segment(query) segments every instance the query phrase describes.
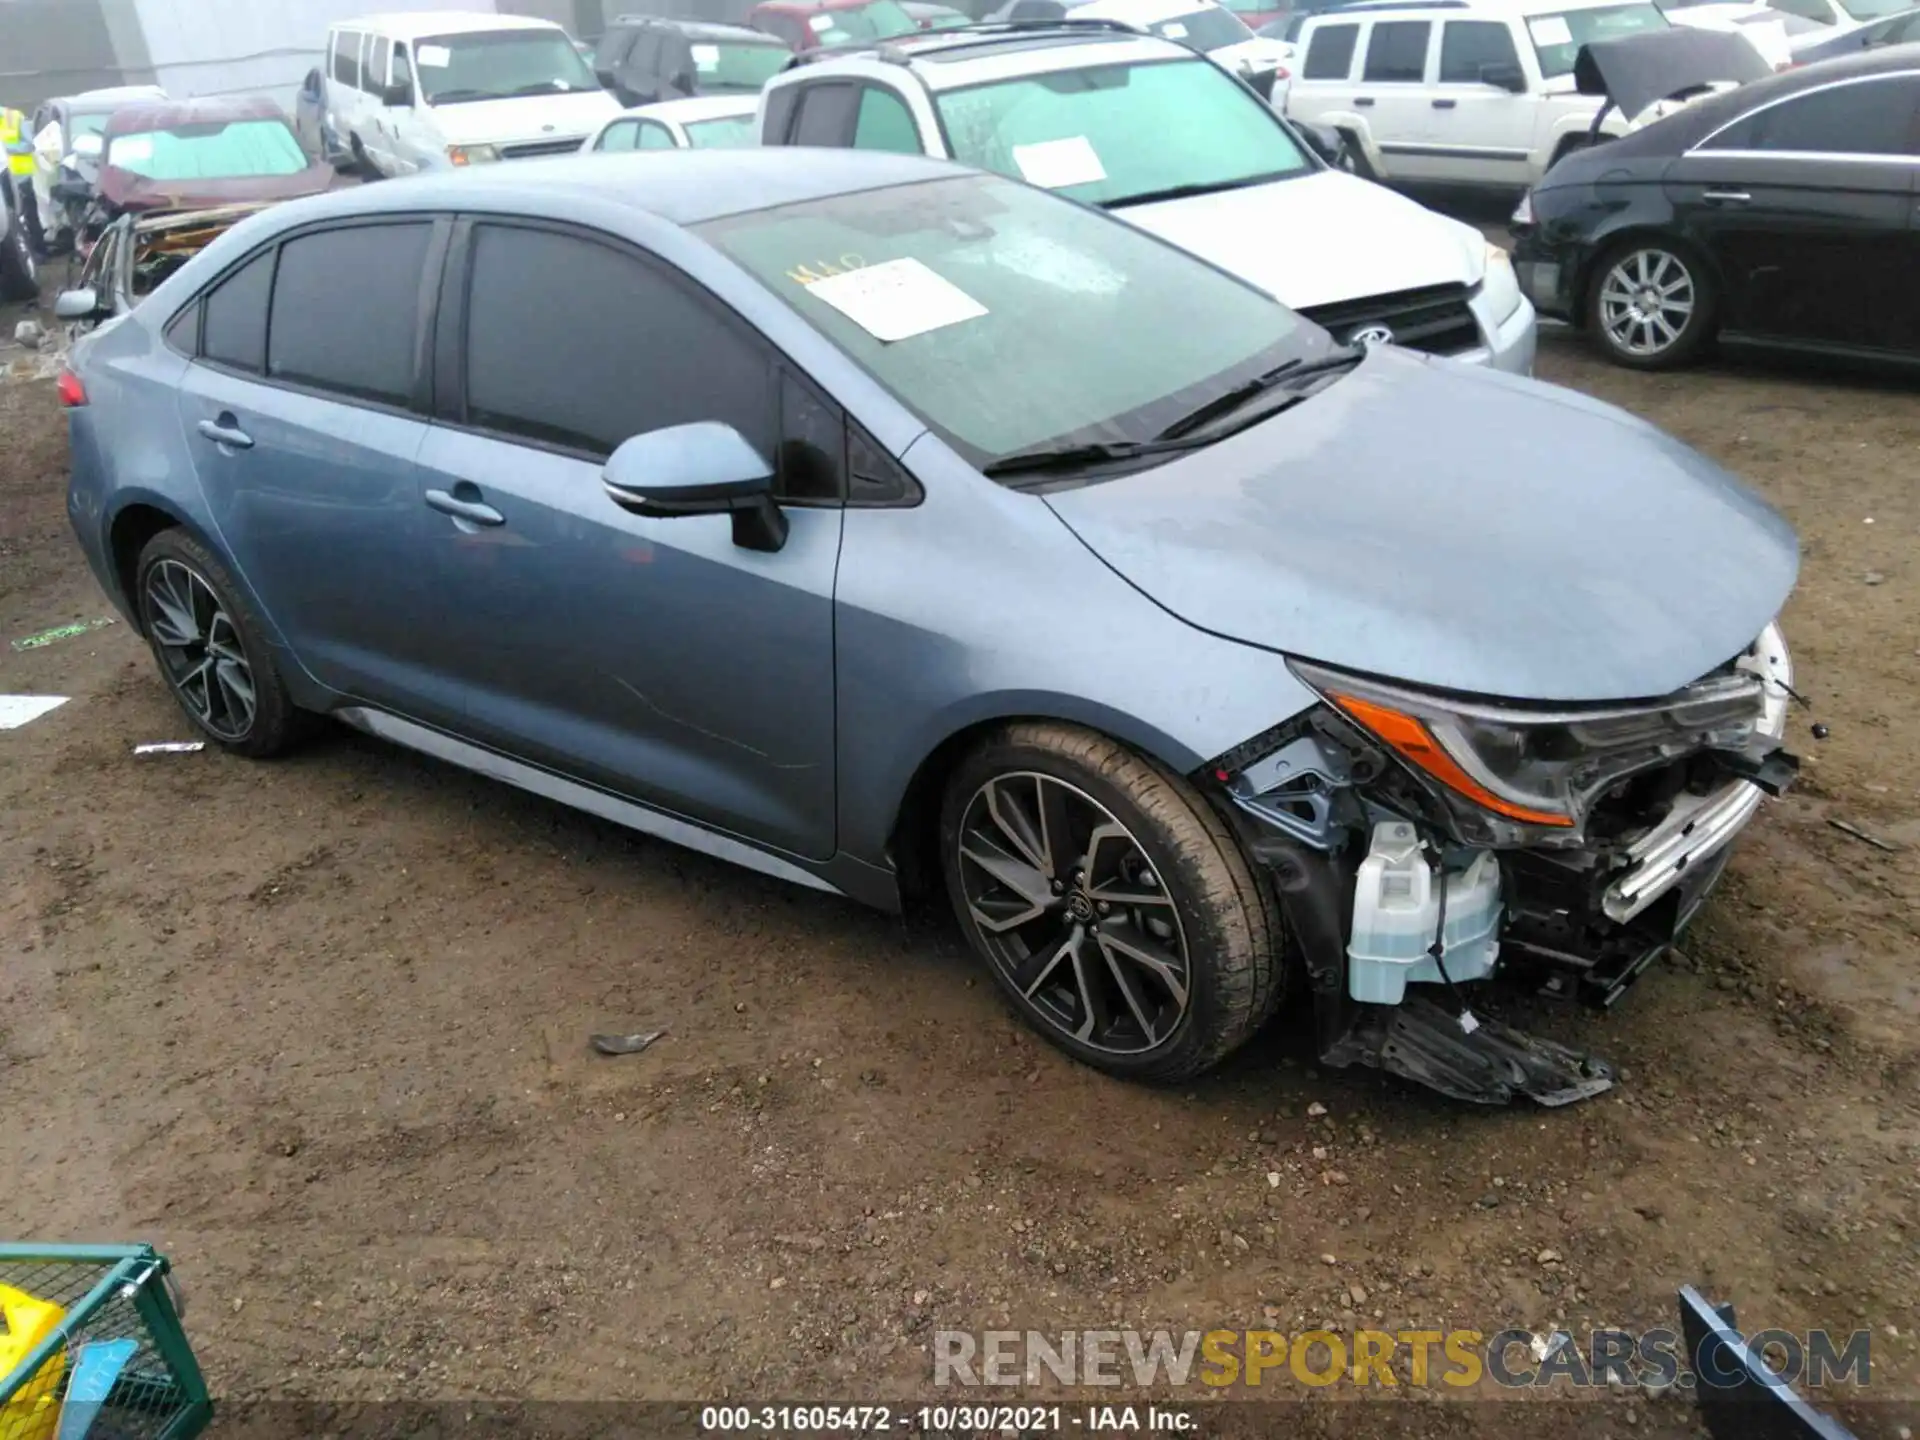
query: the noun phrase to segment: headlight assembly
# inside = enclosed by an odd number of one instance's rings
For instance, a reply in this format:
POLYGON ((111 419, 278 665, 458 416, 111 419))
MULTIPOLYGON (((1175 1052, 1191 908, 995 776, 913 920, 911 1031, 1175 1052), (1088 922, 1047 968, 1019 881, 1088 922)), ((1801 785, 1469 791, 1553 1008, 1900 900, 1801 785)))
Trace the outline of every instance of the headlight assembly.
MULTIPOLYGON (((1769 682, 1746 668, 1731 667, 1662 700, 1623 706, 1532 708, 1466 700, 1344 674, 1298 662, 1294 668, 1334 709, 1385 748, 1465 821, 1463 838, 1501 843, 1578 844, 1595 800, 1607 789, 1637 772, 1704 750, 1741 750, 1765 730, 1769 682)), ((1776 629, 1770 627, 1765 638, 1783 652, 1776 629)))
POLYGON ((447 153, 450 163, 458 168, 475 164, 494 162, 501 158, 498 148, 492 145, 449 146, 447 153))

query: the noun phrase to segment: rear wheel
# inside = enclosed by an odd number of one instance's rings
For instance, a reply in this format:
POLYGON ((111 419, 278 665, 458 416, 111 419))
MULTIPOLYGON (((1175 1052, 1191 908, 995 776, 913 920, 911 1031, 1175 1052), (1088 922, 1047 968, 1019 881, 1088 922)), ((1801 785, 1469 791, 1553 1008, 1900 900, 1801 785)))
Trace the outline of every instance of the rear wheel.
POLYGON ((1282 928, 1277 909, 1222 821, 1186 783, 1104 736, 1062 725, 1023 721, 997 734, 962 763, 949 783, 942 814, 942 856, 950 897, 971 943, 1022 1017, 1056 1046, 1099 1069, 1130 1078, 1173 1082, 1206 1071, 1246 1040, 1276 1010, 1282 994, 1282 928))
POLYGON ((135 597, 141 624, 163 676, 188 718, 209 737, 233 752, 260 759, 282 752, 303 735, 306 718, 297 711, 278 671, 270 642, 226 569, 201 543, 180 529, 168 529, 155 536, 142 550, 136 572, 135 597))
POLYGON ((1710 274, 1691 251, 1662 237, 1629 240, 1607 252, 1596 266, 1588 300, 1588 329, 1611 361, 1631 368, 1651 370, 1681 366, 1695 358, 1714 334, 1716 298, 1710 274))

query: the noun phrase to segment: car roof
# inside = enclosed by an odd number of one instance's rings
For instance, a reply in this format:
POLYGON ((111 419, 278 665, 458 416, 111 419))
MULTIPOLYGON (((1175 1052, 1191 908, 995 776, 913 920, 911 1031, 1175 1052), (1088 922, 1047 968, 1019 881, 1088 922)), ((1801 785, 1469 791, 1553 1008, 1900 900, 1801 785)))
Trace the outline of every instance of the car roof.
POLYGON ((784 44, 778 38, 749 26, 704 20, 641 14, 625 14, 613 21, 608 28, 647 26, 669 28, 690 37, 777 46, 784 44))
POLYGON ((1074 69, 1089 63, 1131 63, 1198 59, 1187 46, 1142 34, 1117 20, 1064 21, 995 23, 917 33, 865 45, 843 45, 801 56, 792 74, 813 74, 845 65, 869 73, 874 65, 906 66, 933 91, 995 80, 1074 69), (1097 62, 1088 57, 1085 46, 1098 48, 1097 62))
POLYGON ((863 9, 875 0, 765 0, 753 8, 758 12, 794 15, 807 15, 830 11, 863 9))
POLYGON ((94 113, 111 110, 127 104, 144 101, 164 101, 169 98, 165 90, 158 86, 125 86, 92 90, 54 99, 48 103, 63 106, 73 113, 94 113))
POLYGON ((1066 0, 1074 12, 1093 19, 1093 11, 1099 16, 1141 26, 1149 26, 1195 13, 1218 8, 1215 0, 1066 0))
POLYGON ((188 125, 253 121, 277 121, 287 124, 288 117, 276 102, 264 96, 236 96, 180 100, 162 100, 138 102, 115 107, 105 129, 108 139, 188 125))
POLYGON ((479 32, 513 30, 562 30, 555 22, 532 17, 480 12, 425 11, 376 14, 335 22, 330 29, 368 31, 397 40, 410 41, 420 38, 479 32))
POLYGON ((463 210, 481 212, 572 214, 611 207, 687 228, 720 217, 969 173, 961 166, 919 155, 836 148, 744 147, 599 153, 513 162, 460 171, 446 170, 412 176, 403 183, 349 187, 276 209, 291 225, 399 211, 463 210))
POLYGON ((685 97, 652 103, 624 111, 619 118, 648 118, 664 120, 684 125, 709 120, 755 114, 759 99, 757 93, 685 97))

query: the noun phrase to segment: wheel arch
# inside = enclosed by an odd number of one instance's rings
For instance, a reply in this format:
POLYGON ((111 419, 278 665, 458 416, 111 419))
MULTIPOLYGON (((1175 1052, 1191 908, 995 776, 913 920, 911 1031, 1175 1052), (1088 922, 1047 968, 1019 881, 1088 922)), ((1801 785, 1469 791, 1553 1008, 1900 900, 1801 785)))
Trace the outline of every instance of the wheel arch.
POLYGON ((1629 211, 1612 227, 1595 234, 1585 249, 1573 292, 1577 299, 1578 323, 1584 328, 1591 299, 1592 288, 1601 272, 1602 263, 1623 246, 1642 240, 1656 241, 1684 251, 1703 269, 1712 283, 1724 296, 1726 289, 1723 276, 1711 256, 1684 236, 1672 229, 1670 219, 1642 211, 1629 211))
POLYGON ((138 633, 142 633, 135 579, 140 554, 156 535, 172 528, 182 529, 219 558, 247 600, 274 645, 283 644, 277 627, 243 572, 218 537, 162 495, 139 489, 125 496, 104 523, 104 553, 122 611, 138 633))
POLYGON ((937 894, 940 884, 938 846, 939 812, 947 782, 961 762, 993 733, 1016 722, 1058 724, 1091 731, 1126 746, 1177 775, 1187 775, 1206 760, 1160 730, 1129 715, 1069 697, 1006 696, 985 698, 962 717, 950 717, 935 741, 921 747, 919 759, 899 788, 885 842, 903 900, 937 894))

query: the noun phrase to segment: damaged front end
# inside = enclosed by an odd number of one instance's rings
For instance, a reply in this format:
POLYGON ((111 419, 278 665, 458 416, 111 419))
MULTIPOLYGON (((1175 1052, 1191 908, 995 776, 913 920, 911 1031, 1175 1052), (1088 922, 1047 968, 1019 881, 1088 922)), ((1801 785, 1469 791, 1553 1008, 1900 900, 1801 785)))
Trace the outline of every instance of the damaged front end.
POLYGON ((1553 1106, 1605 1091, 1613 1077, 1606 1063, 1473 1015, 1463 987, 1495 978, 1607 1008, 1675 941, 1723 870, 1732 842, 1763 800, 1791 785, 1799 763, 1781 747, 1792 683, 1791 660, 1776 624, 1745 651, 1678 692, 1655 701, 1579 707, 1501 705, 1400 686, 1304 663, 1294 666, 1322 703, 1207 766, 1251 855, 1268 869, 1286 907, 1315 998, 1317 1049, 1326 1065, 1372 1064, 1465 1100, 1501 1105, 1518 1093, 1553 1106))

